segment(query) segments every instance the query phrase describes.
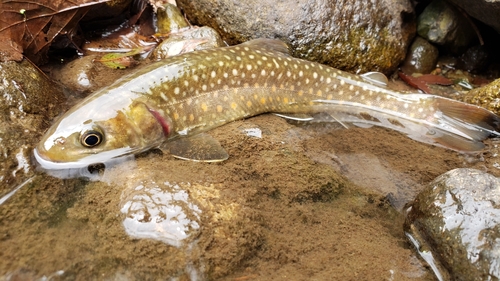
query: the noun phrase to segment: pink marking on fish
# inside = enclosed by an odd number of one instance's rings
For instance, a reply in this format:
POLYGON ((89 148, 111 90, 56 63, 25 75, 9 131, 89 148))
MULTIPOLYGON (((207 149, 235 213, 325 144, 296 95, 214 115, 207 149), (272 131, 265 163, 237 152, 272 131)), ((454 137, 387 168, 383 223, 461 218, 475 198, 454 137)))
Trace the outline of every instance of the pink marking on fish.
POLYGON ((162 126, 164 135, 167 136, 170 134, 170 126, 168 122, 163 117, 159 112, 151 108, 146 106, 148 110, 155 118, 160 124, 162 126))

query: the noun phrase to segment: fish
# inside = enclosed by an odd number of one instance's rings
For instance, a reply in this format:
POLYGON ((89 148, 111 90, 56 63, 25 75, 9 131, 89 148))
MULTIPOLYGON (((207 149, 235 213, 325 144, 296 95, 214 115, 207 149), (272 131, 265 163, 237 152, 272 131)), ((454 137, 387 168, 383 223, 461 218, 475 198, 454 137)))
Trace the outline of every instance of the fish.
POLYGON ((438 96, 417 93, 405 94, 388 89, 383 75, 376 73, 361 75, 352 74, 318 63, 291 56, 287 45, 278 39, 256 39, 238 45, 191 52, 167 58, 144 67, 91 94, 65 113, 50 127, 34 150, 35 159, 45 169, 60 169, 85 167, 95 163, 101 163, 126 155, 134 155, 167 144, 183 143, 180 149, 172 149, 178 158, 195 160, 222 161, 228 157, 223 154, 193 156, 188 154, 192 147, 206 145, 205 151, 214 150, 218 143, 207 141, 203 133, 227 123, 265 113, 273 113, 282 117, 296 120, 335 121, 347 127, 352 125, 364 127, 379 126, 399 131, 415 140, 464 152, 480 151, 484 148, 483 139, 499 136, 500 118, 492 112, 477 106, 438 96))

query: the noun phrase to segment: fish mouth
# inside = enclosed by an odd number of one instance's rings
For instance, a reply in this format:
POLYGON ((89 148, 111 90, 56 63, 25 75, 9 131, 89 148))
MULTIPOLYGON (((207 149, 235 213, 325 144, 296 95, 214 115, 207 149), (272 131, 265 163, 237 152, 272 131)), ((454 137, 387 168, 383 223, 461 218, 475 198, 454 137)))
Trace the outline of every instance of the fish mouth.
POLYGON ((77 161, 63 162, 58 162, 49 160, 43 156, 43 154, 39 152, 38 148, 33 149, 33 155, 37 163, 37 167, 41 169, 46 171, 53 170, 65 170, 87 168, 92 165, 99 164, 107 164, 111 162, 122 162, 118 159, 127 158, 131 154, 137 152, 135 148, 125 147, 121 148, 90 155, 79 159, 77 161))

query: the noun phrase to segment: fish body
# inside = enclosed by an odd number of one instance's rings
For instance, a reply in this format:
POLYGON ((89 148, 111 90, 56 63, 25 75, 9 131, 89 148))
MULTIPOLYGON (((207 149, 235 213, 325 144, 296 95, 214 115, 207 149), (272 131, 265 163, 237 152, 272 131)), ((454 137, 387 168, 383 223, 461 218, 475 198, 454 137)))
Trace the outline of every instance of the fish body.
POLYGON ((376 125, 391 128, 405 133, 414 139, 463 151, 479 150, 483 148, 482 140, 492 134, 497 135, 500 118, 483 108, 440 97, 421 94, 401 94, 378 85, 368 77, 354 75, 317 63, 295 58, 289 55, 286 44, 278 40, 268 39, 257 39, 235 46, 197 51, 169 58, 142 68, 89 96, 67 112, 48 130, 34 151, 36 159, 47 169, 82 167, 87 165, 128 154, 141 152, 166 142, 200 133, 235 120, 270 112, 284 115, 326 113, 343 124, 376 125))

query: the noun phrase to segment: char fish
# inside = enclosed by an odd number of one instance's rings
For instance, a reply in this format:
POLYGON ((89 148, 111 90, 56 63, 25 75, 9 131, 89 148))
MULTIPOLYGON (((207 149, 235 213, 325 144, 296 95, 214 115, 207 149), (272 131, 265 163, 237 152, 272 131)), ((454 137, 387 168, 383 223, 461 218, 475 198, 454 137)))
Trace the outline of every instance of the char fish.
POLYGON ((460 151, 478 151, 484 147, 482 140, 491 136, 498 136, 500 118, 483 108, 441 97, 423 94, 403 94, 389 90, 377 79, 373 79, 373 75, 358 76, 317 63, 292 57, 285 43, 272 39, 258 39, 234 46, 193 52, 165 59, 140 69, 89 96, 67 112, 47 131, 34 151, 35 157, 44 169, 60 169, 84 167, 94 163, 101 163, 116 157, 138 153, 160 145, 193 136, 232 121, 265 113, 276 113, 289 119, 305 113, 312 118, 318 113, 325 113, 340 123, 364 126, 382 126, 402 132, 416 140, 460 151))

